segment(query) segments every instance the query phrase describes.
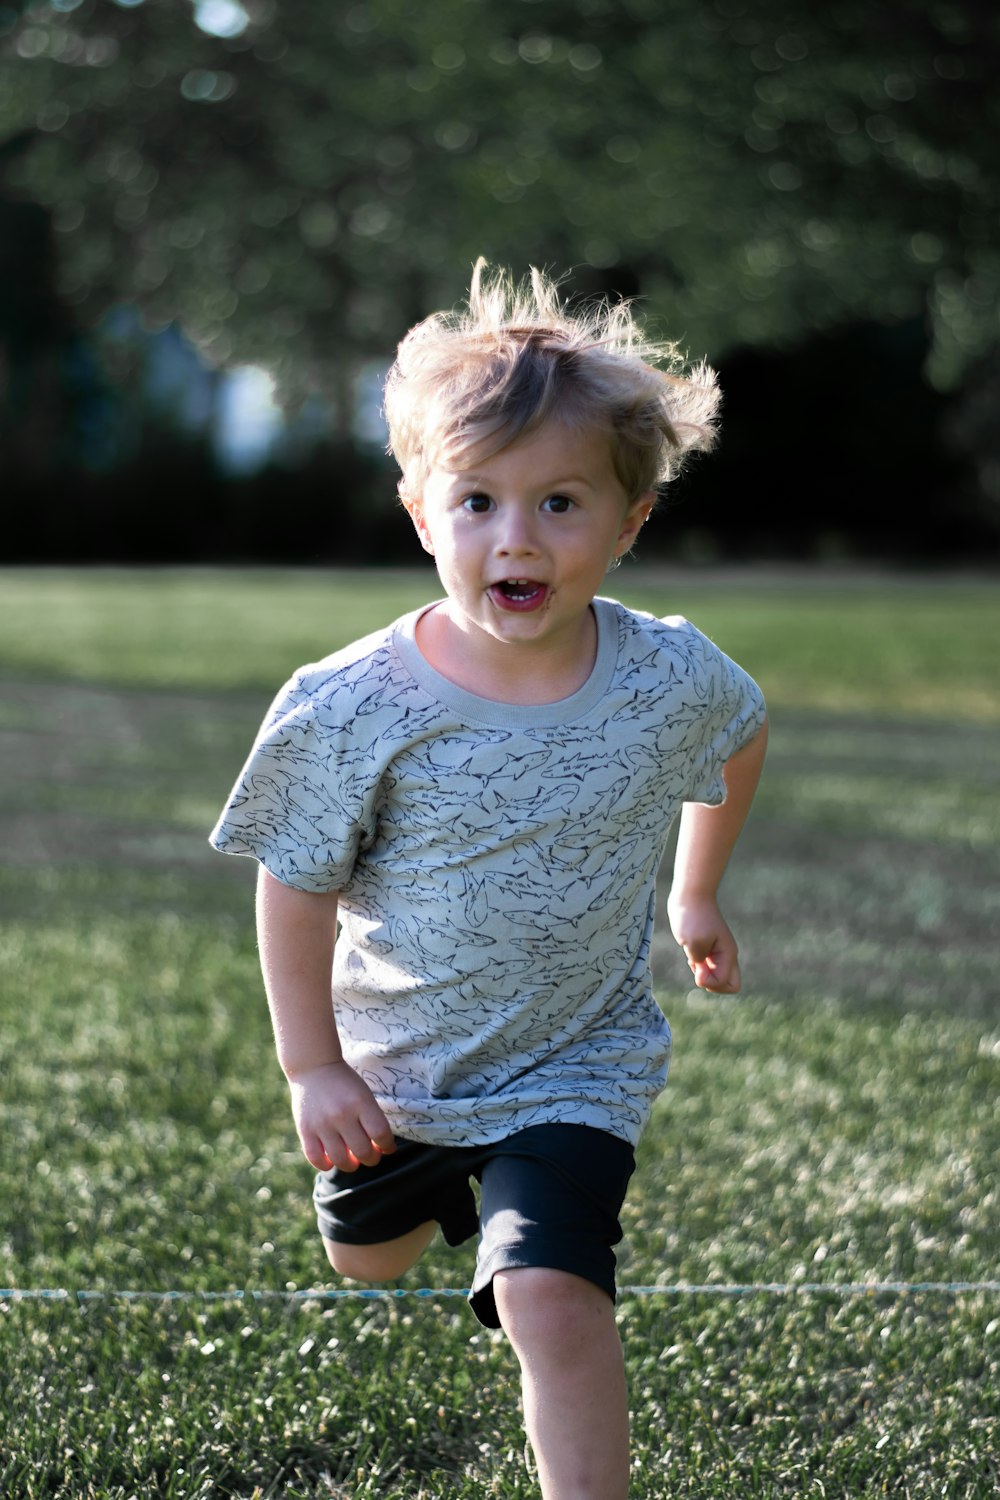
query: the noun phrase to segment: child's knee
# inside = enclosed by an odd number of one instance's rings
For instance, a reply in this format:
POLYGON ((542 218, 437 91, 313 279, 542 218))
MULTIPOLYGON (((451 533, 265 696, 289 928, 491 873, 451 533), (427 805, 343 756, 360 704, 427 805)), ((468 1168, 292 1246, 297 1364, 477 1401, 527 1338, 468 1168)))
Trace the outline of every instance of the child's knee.
POLYGON ((428 1246, 437 1228, 436 1222, 430 1221, 396 1239, 371 1245, 342 1243, 323 1238, 323 1245, 332 1267, 338 1274, 354 1280, 369 1282, 379 1282, 396 1279, 411 1267, 428 1246))
POLYGON ((572 1273, 544 1267, 524 1267, 498 1271, 493 1278, 494 1297, 501 1324, 516 1349, 521 1345, 542 1346, 566 1351, 574 1345, 584 1346, 599 1329, 614 1325, 614 1304, 607 1292, 593 1282, 572 1273))

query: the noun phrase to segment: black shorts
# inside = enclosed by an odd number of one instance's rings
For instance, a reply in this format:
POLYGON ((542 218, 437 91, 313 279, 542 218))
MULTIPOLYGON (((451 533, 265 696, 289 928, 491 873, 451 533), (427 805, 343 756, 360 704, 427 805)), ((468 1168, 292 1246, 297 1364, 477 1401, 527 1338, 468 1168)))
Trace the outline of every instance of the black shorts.
POLYGON ((313 1195, 320 1232, 329 1241, 360 1245, 377 1244, 400 1237, 430 1220, 437 1220, 447 1243, 457 1245, 479 1232, 480 1240, 470 1302, 478 1320, 490 1328, 500 1326, 491 1284, 497 1270, 541 1266, 570 1272, 597 1284, 615 1300, 615 1257, 612 1247, 623 1238, 618 1216, 635 1163, 630 1144, 604 1131, 580 1125, 541 1124, 527 1128, 504 1140, 476 1147, 438 1147, 397 1138, 397 1149, 374 1167, 361 1166, 352 1173, 336 1169, 318 1174, 313 1195), (480 1184, 479 1207, 470 1181, 480 1184))

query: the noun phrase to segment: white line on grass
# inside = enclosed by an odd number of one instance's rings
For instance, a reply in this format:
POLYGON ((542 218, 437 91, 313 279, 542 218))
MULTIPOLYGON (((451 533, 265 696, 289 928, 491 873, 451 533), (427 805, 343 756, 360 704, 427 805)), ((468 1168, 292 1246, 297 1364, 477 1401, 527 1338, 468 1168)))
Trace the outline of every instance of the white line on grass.
MULTIPOLYGON (((121 1289, 93 1289, 72 1291, 62 1288, 29 1289, 0 1287, 0 1302, 31 1301, 85 1302, 107 1300, 165 1302, 190 1301, 285 1301, 294 1302, 344 1299, 377 1300, 414 1297, 423 1298, 469 1297, 468 1288, 318 1288, 294 1291, 233 1289, 224 1291, 121 1289)), ((1000 1280, 952 1282, 770 1282, 735 1284, 706 1283, 627 1286, 619 1288, 619 1296, 719 1296, 734 1297, 764 1295, 782 1296, 810 1294, 840 1297, 893 1295, 898 1296, 926 1293, 953 1295, 968 1293, 1000 1293, 1000 1280)))

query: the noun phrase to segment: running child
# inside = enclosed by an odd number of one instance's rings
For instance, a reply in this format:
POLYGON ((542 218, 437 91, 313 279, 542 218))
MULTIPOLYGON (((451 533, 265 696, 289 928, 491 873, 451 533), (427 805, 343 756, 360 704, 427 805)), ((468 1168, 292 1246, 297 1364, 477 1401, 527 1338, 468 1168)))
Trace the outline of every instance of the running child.
POLYGON ((545 1500, 619 1500, 628 1493, 628 1412, 623 1359, 613 1311, 619 1218, 639 1136, 667 1076, 671 1031, 652 994, 649 964, 657 870, 674 820, 681 818, 667 916, 699 987, 725 994, 740 988, 737 946, 716 893, 759 780, 766 735, 764 700, 752 680, 686 620, 641 614, 598 594, 606 571, 632 547, 662 485, 692 450, 710 445, 718 396, 710 370, 680 371, 672 349, 646 343, 627 304, 571 311, 541 273, 520 287, 477 265, 466 310, 428 317, 402 339, 384 399, 402 501, 439 574, 444 597, 298 672, 278 695, 211 840, 219 850, 259 860, 257 915, 261 961, 277 1046, 304 1155, 317 1170, 314 1200, 327 1255, 337 1274, 375 1283, 403 1275, 439 1230, 450 1245, 479 1236, 470 1303, 482 1324, 505 1329, 521 1366, 525 1420, 545 1500))

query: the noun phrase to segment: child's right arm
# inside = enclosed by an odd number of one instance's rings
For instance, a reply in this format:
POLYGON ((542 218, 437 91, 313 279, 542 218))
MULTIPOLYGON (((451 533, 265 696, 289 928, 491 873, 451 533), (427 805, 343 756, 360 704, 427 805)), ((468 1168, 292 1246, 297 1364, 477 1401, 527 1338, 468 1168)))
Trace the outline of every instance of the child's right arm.
POLYGON ((318 1169, 355 1170, 359 1164, 373 1165, 395 1149, 390 1124, 364 1081, 343 1059, 332 1003, 331 978, 337 919, 337 893, 315 894, 287 887, 261 867, 257 887, 257 928, 260 957, 279 1061, 290 1085, 293 1114, 305 1157, 318 1169))

